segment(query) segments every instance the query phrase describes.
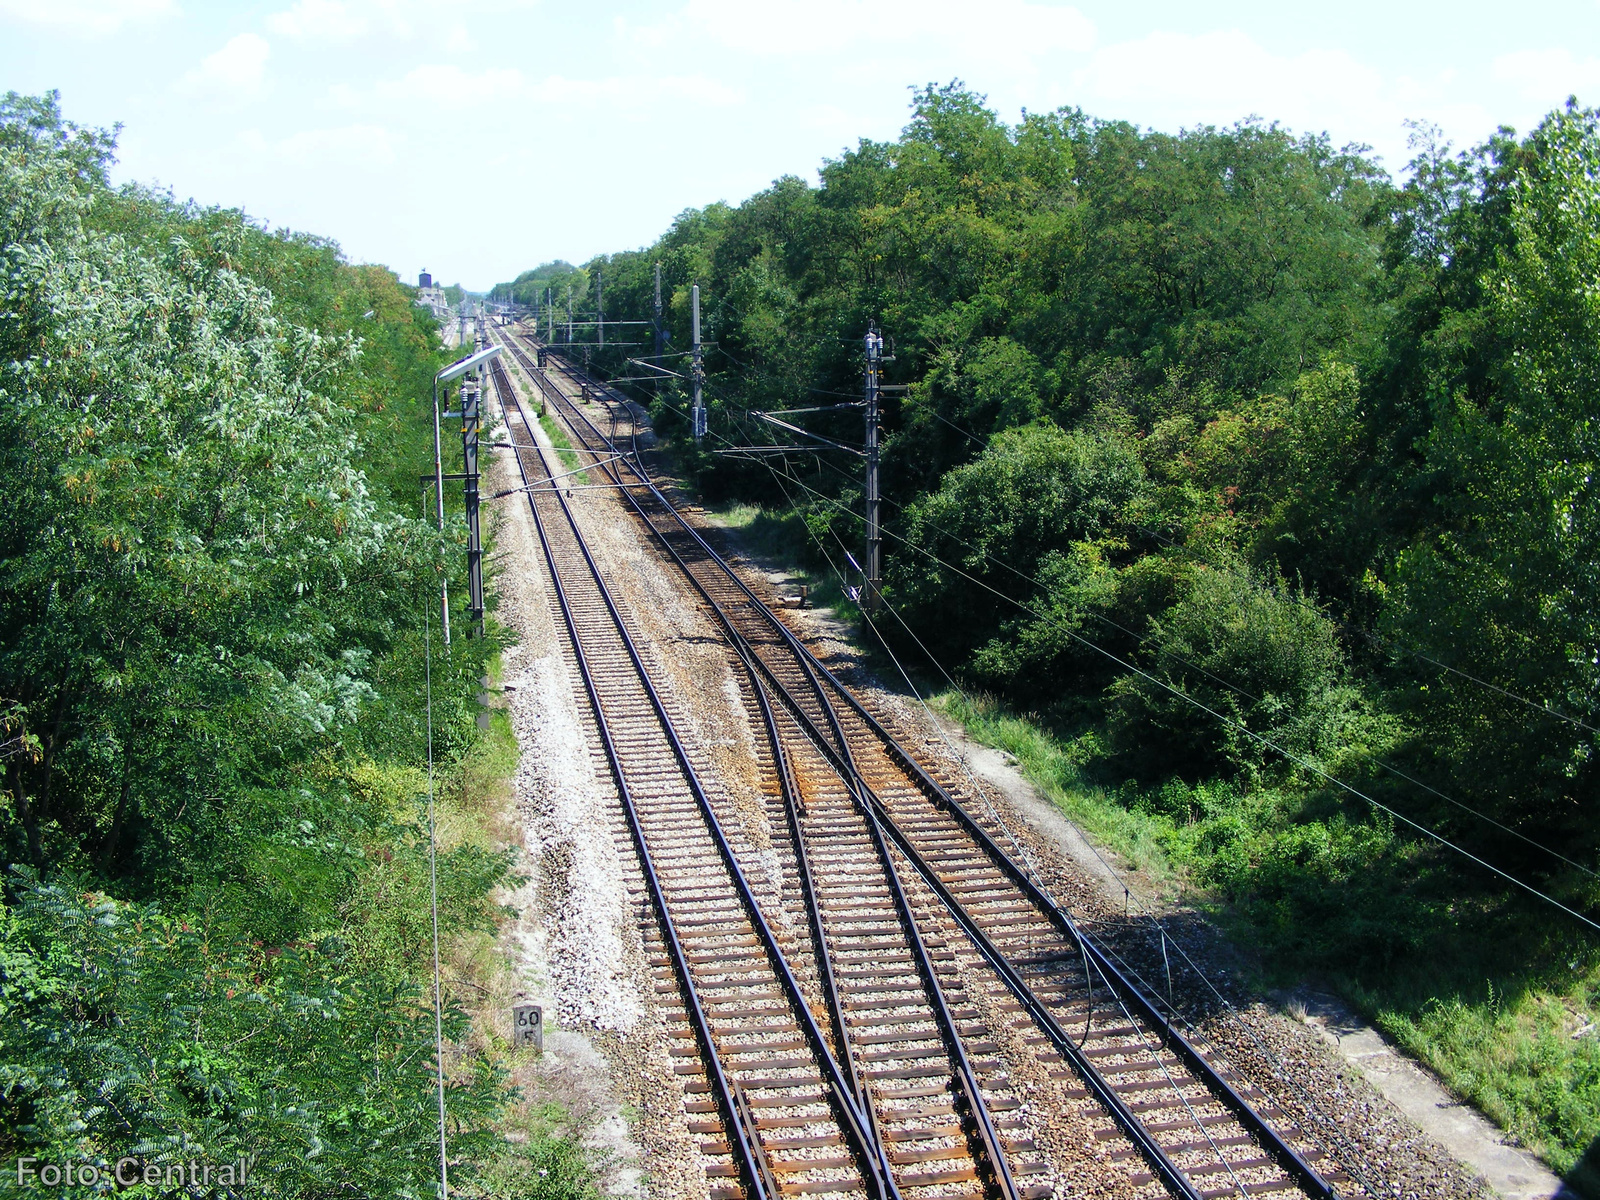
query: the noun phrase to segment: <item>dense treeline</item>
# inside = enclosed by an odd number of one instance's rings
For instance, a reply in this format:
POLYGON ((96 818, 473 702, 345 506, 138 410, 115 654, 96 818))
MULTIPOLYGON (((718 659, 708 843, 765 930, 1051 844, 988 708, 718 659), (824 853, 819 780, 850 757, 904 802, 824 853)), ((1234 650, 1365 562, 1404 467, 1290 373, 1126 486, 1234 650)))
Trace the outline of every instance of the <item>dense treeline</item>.
MULTIPOLYGON (((429 377, 446 360, 434 321, 386 268, 350 265, 322 238, 265 232, 235 211, 204 209, 107 181, 113 137, 63 120, 55 98, 0 99, 0 480, 0 689, 6 725, 0 816, 0 1154, 110 1167, 125 1154, 153 1164, 252 1162, 251 1187, 273 1195, 430 1195, 437 1173, 425 811, 424 616, 459 556, 421 515, 416 479, 431 466, 429 377)), ((460 1191, 524 1195, 502 1127, 515 1096, 495 1058, 468 1045, 453 1068, 449 1102, 460 1191)), ((481 839, 456 837, 440 856, 441 917, 447 939, 491 934, 507 858, 481 839)), ((459 640, 446 657, 434 633, 435 748, 448 781, 479 748, 473 693, 493 643, 459 640)), ((574 1160, 535 1138, 526 1151, 559 1168, 540 1185, 551 1196, 582 1189, 574 1160)), ((466 1038, 468 1015, 451 1005, 446 1036, 466 1038)))
MULTIPOLYGON (((686 349, 688 284, 703 288, 713 431, 734 445, 773 439, 746 411, 822 406, 860 395, 862 332, 875 319, 893 343, 887 379, 907 389, 887 404, 888 601, 936 658, 970 687, 1001 697, 1054 731, 1082 779, 1136 813, 1198 880, 1234 906, 1283 968, 1333 971, 1410 1018, 1458 985, 1480 1002, 1486 974, 1529 988, 1591 962, 1575 925, 1326 782, 1332 774, 1579 909, 1600 914, 1596 877, 1496 828, 1485 816, 1586 865, 1597 859, 1596 726, 1600 724, 1600 483, 1595 474, 1600 390, 1600 121, 1571 104, 1520 141, 1507 130, 1460 154, 1418 129, 1415 163, 1398 185, 1366 153, 1258 122, 1165 134, 1065 110, 1003 124, 980 98, 955 85, 925 89, 897 142, 865 142, 823 165, 818 186, 788 177, 745 202, 685 212, 652 248, 603 258, 607 319, 648 317, 654 262, 667 278, 672 349, 686 349)), ((818 568, 843 570, 862 539, 859 461, 840 454, 749 462, 680 448, 707 494, 763 503, 803 530, 818 568)), ((1565 1166, 1600 1132, 1600 1053, 1555 1031, 1540 1066, 1452 1078, 1565 1166)), ((805 416, 813 431, 860 443, 860 412, 805 416)), ((932 680, 938 673, 892 617, 881 632, 932 680)), ((682 433, 683 390, 675 385, 656 402, 659 427, 682 433)))
POLYGON ((564 319, 569 299, 574 309, 589 302, 589 272, 562 260, 555 260, 520 274, 510 282, 497 285, 489 294, 490 300, 502 303, 511 303, 531 308, 536 305, 542 308, 547 302, 546 291, 550 291, 550 301, 564 319))

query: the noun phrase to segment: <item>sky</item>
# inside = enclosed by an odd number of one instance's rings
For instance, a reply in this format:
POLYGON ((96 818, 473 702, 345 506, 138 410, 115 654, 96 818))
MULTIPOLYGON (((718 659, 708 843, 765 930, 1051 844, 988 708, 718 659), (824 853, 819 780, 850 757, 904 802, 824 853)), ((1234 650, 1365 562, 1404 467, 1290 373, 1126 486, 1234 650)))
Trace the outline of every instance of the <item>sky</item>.
POLYGON ((892 139, 907 121, 911 86, 961 79, 1008 120, 1065 105, 1163 130, 1259 118, 1371 148, 1397 176, 1408 159, 1408 120, 1435 124, 1457 147, 1478 143, 1502 123, 1524 132, 1570 95, 1600 105, 1600 0, 1549 0, 1541 4, 1356 0, 1315 5, 1243 0, 1052 3, 1048 0, 708 0, 567 4, 541 0, 0 0, 0 88, 33 94, 58 88, 66 116, 83 124, 123 126, 115 179, 159 184, 184 199, 245 209, 256 219, 336 238, 351 260, 385 263, 411 282, 422 268, 478 291, 554 257, 573 261, 650 244, 683 209, 744 199, 784 174, 815 180, 817 166, 864 138, 892 139))

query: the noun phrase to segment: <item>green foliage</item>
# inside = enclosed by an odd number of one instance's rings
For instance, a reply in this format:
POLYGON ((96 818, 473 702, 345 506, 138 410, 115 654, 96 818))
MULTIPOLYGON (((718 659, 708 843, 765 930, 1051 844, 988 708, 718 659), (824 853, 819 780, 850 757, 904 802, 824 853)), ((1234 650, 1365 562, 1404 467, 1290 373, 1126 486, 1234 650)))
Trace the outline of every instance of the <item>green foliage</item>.
POLYGON ((1501 1125, 1541 1151, 1579 1194, 1591 1195, 1600 1179, 1592 1163, 1579 1164, 1600 1137, 1600 1040, 1592 1036, 1597 983, 1592 967, 1572 982, 1541 984, 1506 995, 1493 979, 1479 980, 1475 996, 1446 992, 1429 996, 1417 1009, 1385 1011, 1384 1024, 1403 1045, 1440 1073, 1452 1089, 1492 1116, 1501 1125))
MULTIPOLYGON (((740 445, 779 438, 747 412, 828 404, 860 394, 862 332, 875 319, 891 341, 885 420, 887 596, 917 635, 898 648, 1035 715, 1036 723, 968 714, 1025 750, 1057 795, 1093 793, 1076 811, 1147 858, 1177 862, 1287 967, 1332 972, 1404 1022, 1474 1097, 1568 1164, 1593 1134, 1536 1074, 1543 1069, 1587 1099, 1587 1058, 1543 1034, 1487 1073, 1470 1064, 1510 1034, 1463 991, 1459 1015, 1425 1019, 1401 972, 1431 958, 1433 981, 1476 970, 1484 938, 1505 937, 1517 951, 1495 971, 1536 991, 1571 949, 1498 880, 1384 820, 1319 774, 1325 770, 1587 913, 1600 904, 1593 879, 1484 822, 1473 809, 1588 865, 1599 848, 1597 734, 1600 723, 1600 434, 1600 116, 1571 103, 1520 140, 1507 128, 1460 154, 1418 126, 1406 181, 1395 185, 1365 153, 1256 121, 1163 134, 1065 109, 1007 125, 977 96, 954 84, 917 90, 910 122, 894 142, 864 141, 822 166, 818 187, 788 176, 742 204, 685 212, 652 248, 603 258, 608 316, 647 316, 656 261, 662 265, 671 348, 685 348, 689 285, 703 289, 713 436, 740 445)), ((787 515, 768 519, 853 550, 862 536, 858 460, 825 451, 805 467, 685 451, 679 459, 710 499, 787 515)), ((675 381, 651 395, 658 431, 682 442, 685 393, 675 381)), ((847 407, 802 418, 818 434, 858 443, 860 410, 847 407)))
MULTIPOLYGON (((569 287, 572 291, 573 304, 577 304, 588 297, 588 273, 561 260, 557 260, 520 274, 512 281, 495 285, 489 293, 489 299, 500 302, 509 302, 531 307, 537 304, 542 310, 546 302, 546 288, 552 289, 555 302, 560 306, 565 306, 569 287)), ((451 299, 452 305, 459 302, 451 299)))
POLYGON ((1351 683, 1332 623, 1305 594, 1272 577, 1264 579, 1241 564, 1224 560, 1193 569, 1177 602, 1153 620, 1140 648, 1146 674, 1121 674, 1108 690, 1108 727, 1117 762, 1133 775, 1152 780, 1172 773, 1196 780, 1235 770, 1281 778, 1289 764, 1278 750, 1335 773, 1359 762, 1361 752, 1384 748, 1386 725, 1370 713, 1362 693, 1351 683))
POLYGON ((891 580, 892 594, 912 614, 930 624, 942 644, 965 649, 1016 612, 1008 600, 1032 595, 1031 576, 1049 575, 1052 597, 1072 593, 1071 605, 1089 602, 1100 590, 1091 578, 1103 567, 1104 555, 1135 516, 1148 486, 1136 452, 1123 439, 1088 431, 1065 432, 1050 424, 1035 424, 1004 431, 977 459, 946 474, 938 490, 908 508, 904 525, 906 548, 896 554, 891 580), (964 574, 957 577, 943 564, 952 564, 964 574))
MULTIPOLYGON (((309 1195, 347 1187, 370 1195, 427 1196, 437 1171, 431 1008, 413 986, 352 970, 348 951, 332 938, 270 950, 232 935, 202 914, 183 919, 86 891, 72 881, 48 885, 24 878, 19 901, 3 915, 0 988, 0 1104, 5 1154, 112 1165, 125 1153, 162 1166, 195 1159, 219 1164, 245 1158, 273 1195, 309 1195)), ((495 1066, 484 1061, 446 1092, 466 1194, 472 1194, 470 1163, 500 1152, 488 1123, 501 1101, 495 1066)), ((447 1036, 459 1038, 466 1028, 463 1013, 447 1012, 447 1036)))
MULTIPOLYGON (((0 473, 9 502, 0 524, 0 865, 6 868, 0 935, 0 1150, 82 1161, 137 1155, 153 1162, 253 1158, 252 1184, 275 1196, 433 1194, 434 1128, 428 844, 423 832, 426 648, 432 644, 433 744, 443 780, 474 771, 478 681, 496 647, 492 637, 443 647, 423 630, 461 557, 425 517, 416 480, 431 463, 431 376, 447 357, 432 319, 385 268, 349 265, 326 239, 260 230, 237 212, 199 208, 144 189, 107 186, 113 136, 63 121, 54 98, 0 99, 0 473)), ((577 1197, 592 1190, 582 1149, 541 1131, 517 1149, 507 1142, 517 1097, 496 1060, 467 1052, 448 1066, 454 1173, 465 1195, 577 1197)), ((448 944, 490 937, 510 861, 484 841, 452 836, 438 851, 440 930, 448 944)), ((451 1008, 446 1035, 462 1037, 467 1017, 451 1008)))
MULTIPOLYGON (((1509 242, 1484 280, 1483 320, 1492 324, 1508 350, 1493 394, 1442 396, 1426 446, 1427 468, 1451 482, 1438 498, 1441 520, 1437 535, 1408 548, 1399 556, 1385 630, 1431 657, 1589 723, 1600 723, 1600 522, 1596 429, 1600 424, 1600 314, 1593 283, 1600 275, 1600 130, 1595 113, 1573 109, 1552 115, 1525 143, 1528 162, 1509 183, 1509 242)), ((1596 737, 1590 731, 1513 706, 1460 676, 1437 677, 1423 665, 1419 685, 1404 692, 1406 703, 1442 743, 1440 756, 1458 778, 1470 779, 1501 818, 1530 819, 1568 845, 1596 846, 1596 737), (1519 726, 1513 738, 1498 732, 1512 720, 1519 726)))

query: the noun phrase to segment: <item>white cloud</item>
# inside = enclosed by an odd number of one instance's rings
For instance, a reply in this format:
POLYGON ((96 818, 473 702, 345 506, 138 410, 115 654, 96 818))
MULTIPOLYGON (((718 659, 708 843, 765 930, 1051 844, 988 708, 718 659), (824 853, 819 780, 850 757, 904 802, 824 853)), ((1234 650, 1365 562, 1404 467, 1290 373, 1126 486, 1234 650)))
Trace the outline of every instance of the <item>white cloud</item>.
POLYGON ((187 73, 180 82, 180 90, 193 95, 221 99, 244 99, 260 94, 264 80, 266 64, 271 53, 270 43, 255 33, 244 33, 233 38, 217 51, 205 58, 197 68, 187 73))
POLYGON ((785 58, 863 50, 903 57, 907 50, 937 47, 958 51, 970 61, 992 61, 1003 56, 1022 63, 1060 52, 1085 51, 1094 44, 1094 24, 1074 7, 1028 0, 991 0, 979 11, 965 0, 769 0, 760 4, 742 0, 689 0, 682 10, 659 23, 635 26, 620 18, 613 24, 619 32, 641 44, 658 47, 679 36, 708 40, 742 54, 785 58))
POLYGON ((1072 89, 1051 89, 1052 102, 1078 104, 1097 115, 1122 117, 1167 129, 1200 124, 1226 125, 1253 115, 1280 123, 1298 132, 1328 133, 1337 146, 1347 142, 1370 143, 1392 172, 1408 162, 1406 119, 1417 118, 1438 123, 1454 136, 1465 130, 1472 138, 1493 127, 1479 103, 1463 99, 1448 70, 1429 77, 1387 76, 1343 50, 1317 48, 1294 54, 1274 54, 1241 30, 1221 30, 1195 35, 1158 31, 1139 39, 1101 47, 1071 76, 1072 89))
POLYGON ((538 0, 296 0, 290 8, 270 14, 265 20, 269 31, 300 40, 340 44, 379 33, 403 40, 432 32, 437 34, 437 40, 452 52, 465 52, 476 48, 459 19, 472 13, 494 14, 533 6, 538 0))
POLYGON ((421 99, 436 105, 464 105, 477 101, 504 101, 525 98, 529 95, 526 77, 517 68, 466 69, 454 64, 430 64, 414 68, 400 80, 380 83, 375 90, 375 98, 385 101, 421 99))
POLYGON ((179 10, 174 0, 0 0, 0 15, 33 24, 66 29, 70 31, 102 35, 116 32, 129 23, 176 15, 179 10))
POLYGON ((298 0, 292 8, 268 15, 265 22, 269 31, 296 39, 335 42, 347 41, 364 35, 370 30, 370 16, 341 0, 298 0))
POLYGON ((1600 100, 1600 59, 1592 56, 1579 60, 1567 49, 1527 49, 1499 56, 1494 60, 1491 70, 1494 78, 1517 89, 1522 98, 1552 107, 1563 103, 1568 96, 1576 94, 1582 102, 1593 104, 1600 100))
POLYGON ((329 89, 329 98, 333 107, 351 111, 380 111, 417 101, 436 110, 455 109, 483 102, 529 104, 567 107, 588 105, 638 111, 670 99, 708 106, 730 106, 746 102, 744 90, 701 74, 662 76, 615 75, 592 78, 572 78, 555 73, 535 81, 516 68, 473 68, 447 63, 419 65, 398 79, 385 80, 366 90, 340 83, 329 89))

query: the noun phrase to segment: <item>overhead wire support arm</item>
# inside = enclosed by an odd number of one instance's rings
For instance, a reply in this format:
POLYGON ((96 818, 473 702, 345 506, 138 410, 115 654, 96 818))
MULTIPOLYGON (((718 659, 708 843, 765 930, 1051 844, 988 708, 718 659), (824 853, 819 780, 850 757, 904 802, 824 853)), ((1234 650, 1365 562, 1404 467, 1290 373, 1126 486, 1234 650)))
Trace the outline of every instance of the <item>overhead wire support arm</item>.
MULTIPOLYGON (((444 508, 441 421, 439 386, 473 371, 481 371, 484 365, 501 354, 500 346, 493 346, 473 353, 443 368, 434 376, 433 389, 436 507, 438 527, 442 532, 444 526, 444 508)), ((475 451, 474 445, 474 461, 467 464, 468 486, 471 525, 475 528, 477 499, 475 451)), ((450 635, 447 580, 441 582, 441 621, 445 645, 449 645, 450 635)), ((478 591, 469 597, 469 606, 482 611, 480 566, 478 591)), ((471 551, 469 549, 469 587, 472 574, 471 551)), ((481 548, 478 552, 481 561, 481 548)))
POLYGON ((692 400, 691 411, 692 433, 697 446, 703 441, 707 428, 707 417, 703 395, 705 377, 700 318, 700 293, 698 284, 693 284, 691 290, 692 328, 692 351, 691 384, 692 400))
POLYGON ((859 411, 863 406, 863 402, 858 400, 848 403, 824 406, 788 409, 784 410, 763 410, 768 416, 809 414, 842 411, 859 411))
POLYGON ((811 439, 836 449, 859 456, 864 456, 867 452, 859 448, 811 432, 797 425, 779 419, 766 412, 751 410, 749 415, 759 420, 803 437, 811 439))
POLYGON ((712 453, 734 457, 748 457, 754 455, 780 455, 792 453, 818 453, 814 447, 787 445, 751 445, 749 446, 732 446, 715 449, 712 453))
POLYGON ((647 360, 638 358, 629 358, 625 360, 628 365, 658 372, 662 375, 680 379, 685 377, 681 374, 656 365, 647 360))
POLYGON ((585 473, 588 470, 609 464, 625 457, 619 453, 599 460, 586 467, 573 469, 556 475, 547 476, 536 483, 519 486, 493 493, 490 498, 497 499, 537 488, 541 488, 558 480, 585 473))

